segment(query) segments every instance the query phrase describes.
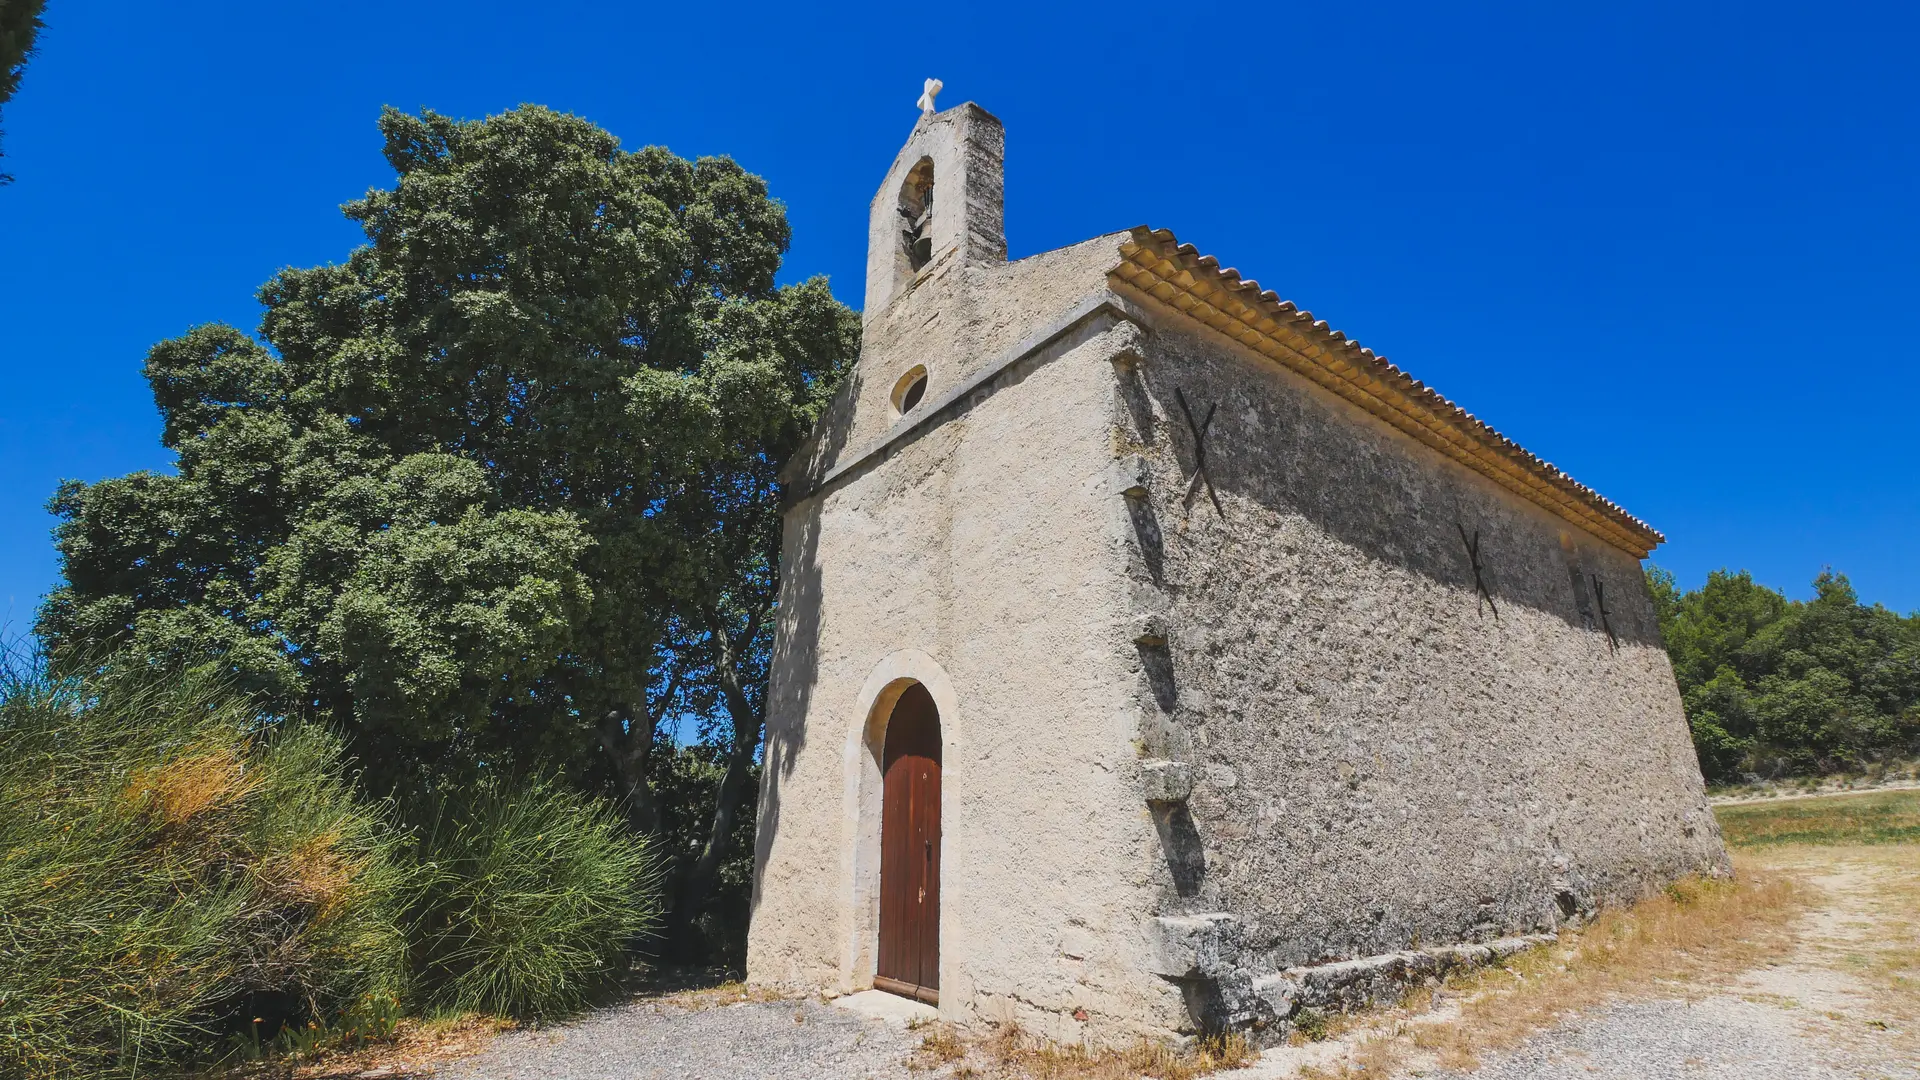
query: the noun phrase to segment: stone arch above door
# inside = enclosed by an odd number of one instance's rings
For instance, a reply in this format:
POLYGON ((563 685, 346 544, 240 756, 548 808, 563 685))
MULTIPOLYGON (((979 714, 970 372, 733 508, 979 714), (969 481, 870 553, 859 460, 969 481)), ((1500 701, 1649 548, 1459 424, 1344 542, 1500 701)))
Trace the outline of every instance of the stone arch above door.
POLYGON ((937 707, 923 684, 915 681, 900 694, 885 725, 882 791, 879 927, 875 988, 937 1005, 941 874, 941 752, 937 707))
MULTIPOLYGON (((963 714, 953 682, 939 662, 919 649, 901 649, 885 657, 874 666, 852 711, 844 745, 844 828, 841 848, 845 873, 843 896, 853 917, 848 938, 843 944, 841 975, 849 990, 871 987, 877 962, 883 780, 882 767, 887 722, 900 695, 915 682, 926 688, 938 711, 943 764, 942 817, 949 832, 961 824, 953 818, 953 784, 965 781, 958 757, 963 714)), ((941 956, 941 985, 952 985, 946 977, 954 959, 943 949, 941 956)), ((943 1012, 955 1007, 951 999, 942 998, 943 1012)))

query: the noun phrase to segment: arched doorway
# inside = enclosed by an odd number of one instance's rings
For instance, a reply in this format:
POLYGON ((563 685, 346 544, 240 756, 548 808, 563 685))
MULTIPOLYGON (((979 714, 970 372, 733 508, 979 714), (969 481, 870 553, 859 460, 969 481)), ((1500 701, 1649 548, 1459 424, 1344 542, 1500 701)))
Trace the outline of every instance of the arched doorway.
POLYGON ((941 738, 938 711, 926 687, 916 682, 905 689, 896 701, 885 729, 881 845, 879 944, 874 984, 878 989, 938 1004, 941 738))

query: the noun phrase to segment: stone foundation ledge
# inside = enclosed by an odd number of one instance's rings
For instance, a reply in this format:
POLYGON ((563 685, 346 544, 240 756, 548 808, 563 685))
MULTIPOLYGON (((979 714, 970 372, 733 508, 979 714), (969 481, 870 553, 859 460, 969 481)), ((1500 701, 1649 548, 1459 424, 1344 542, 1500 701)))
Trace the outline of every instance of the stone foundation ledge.
POLYGON ((1250 1030, 1262 1044, 1283 1039, 1292 1031, 1301 1012, 1345 1011, 1399 1000, 1410 989, 1428 980, 1499 962, 1528 949, 1557 941, 1556 935, 1542 933, 1381 954, 1355 959, 1291 967, 1276 971, 1262 962, 1258 950, 1240 946, 1237 919, 1227 913, 1156 919, 1155 973, 1180 985, 1195 1023, 1203 1030, 1250 1030))
POLYGON ((1461 971, 1494 964, 1528 949, 1558 941, 1554 934, 1538 934, 1498 939, 1480 944, 1462 944, 1385 954, 1317 965, 1290 968, 1280 973, 1251 980, 1252 991, 1270 1003, 1276 1013, 1287 1017, 1300 1008, 1323 1010, 1350 1010, 1399 1000, 1412 986, 1461 971))

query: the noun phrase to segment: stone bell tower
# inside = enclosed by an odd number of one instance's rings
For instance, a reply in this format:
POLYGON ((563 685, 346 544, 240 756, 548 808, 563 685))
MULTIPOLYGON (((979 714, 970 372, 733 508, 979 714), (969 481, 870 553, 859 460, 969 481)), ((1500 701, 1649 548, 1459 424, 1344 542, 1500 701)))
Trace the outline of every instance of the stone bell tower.
POLYGON ((999 120, 971 101, 943 112, 923 114, 871 202, 864 312, 869 319, 885 310, 893 300, 950 265, 972 266, 1001 264, 1006 260, 1003 208, 1004 128, 999 120))

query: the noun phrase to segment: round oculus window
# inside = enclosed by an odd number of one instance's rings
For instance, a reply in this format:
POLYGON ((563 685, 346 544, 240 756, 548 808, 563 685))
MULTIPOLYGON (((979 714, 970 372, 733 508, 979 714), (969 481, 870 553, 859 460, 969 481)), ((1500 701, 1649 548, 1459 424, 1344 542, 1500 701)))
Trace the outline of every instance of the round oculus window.
POLYGON ((927 372, 924 365, 916 365, 897 382, 891 396, 897 415, 903 415, 909 412, 922 401, 927 387, 927 372))

